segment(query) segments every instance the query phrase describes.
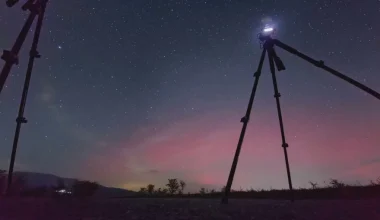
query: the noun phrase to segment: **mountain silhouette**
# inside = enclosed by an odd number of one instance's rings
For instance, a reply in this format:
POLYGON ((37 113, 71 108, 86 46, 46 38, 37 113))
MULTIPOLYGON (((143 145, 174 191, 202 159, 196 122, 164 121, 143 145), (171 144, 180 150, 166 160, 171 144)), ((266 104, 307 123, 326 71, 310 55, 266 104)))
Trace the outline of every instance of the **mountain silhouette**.
MULTIPOLYGON (((61 177, 51 174, 32 172, 27 172, 19 171, 14 173, 15 178, 19 177, 23 177, 25 180, 26 188, 48 187, 52 187, 57 186, 58 180, 62 180, 67 188, 71 188, 74 183, 77 179, 71 178, 65 178, 61 177)), ((136 192, 120 188, 108 187, 100 185, 94 196, 95 197, 124 197, 133 196, 136 192)))

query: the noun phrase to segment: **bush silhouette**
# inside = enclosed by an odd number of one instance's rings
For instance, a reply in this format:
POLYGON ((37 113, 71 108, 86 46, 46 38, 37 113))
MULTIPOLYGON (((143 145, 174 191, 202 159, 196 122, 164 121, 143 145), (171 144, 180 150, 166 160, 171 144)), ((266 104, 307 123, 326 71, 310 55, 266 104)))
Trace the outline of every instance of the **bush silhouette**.
POLYGON ((72 192, 74 196, 79 197, 89 197, 95 194, 95 193, 99 187, 99 184, 95 182, 85 181, 80 181, 76 180, 72 187, 72 192))
MULTIPOLYGON (((372 198, 380 198, 380 177, 366 185, 360 184, 348 185, 336 179, 331 179, 323 184, 320 185, 316 182, 308 181, 311 187, 307 188, 293 188, 295 199, 349 199, 372 198)), ((212 190, 210 191, 203 187, 196 193, 191 193, 183 194, 183 191, 186 185, 183 181, 173 178, 175 179, 168 179, 167 188, 159 188, 148 196, 169 197, 176 197, 199 198, 197 197, 206 198, 210 198, 221 197, 225 190, 225 186, 219 191, 212 190)), ((289 199, 289 189, 273 189, 271 188, 267 190, 263 189, 254 189, 252 188, 245 190, 241 188, 238 190, 231 190, 230 198, 244 198, 267 199, 289 199)), ((142 188, 145 193, 147 196, 147 188, 142 188)))
POLYGON ((180 186, 177 179, 168 179, 168 183, 166 185, 168 188, 168 190, 170 194, 174 194, 179 190, 180 186))
POLYGON ((345 186, 345 185, 344 183, 339 181, 336 179, 331 179, 330 182, 330 187, 335 188, 341 188, 345 186))
POLYGON ((144 193, 144 195, 147 191, 147 188, 145 187, 141 187, 139 191, 140 193, 144 193))
POLYGON ((186 183, 182 180, 181 179, 179 183, 180 185, 180 189, 178 193, 181 194, 183 194, 184 190, 186 186, 186 183))
POLYGON ((310 185, 311 185, 312 189, 317 189, 318 185, 318 183, 315 183, 311 181, 309 181, 310 185))
POLYGON ((155 185, 151 184, 150 183, 147 187, 147 192, 151 195, 154 193, 155 185))
POLYGON ((207 193, 206 189, 202 187, 199 192, 201 196, 202 195, 205 195, 207 193))

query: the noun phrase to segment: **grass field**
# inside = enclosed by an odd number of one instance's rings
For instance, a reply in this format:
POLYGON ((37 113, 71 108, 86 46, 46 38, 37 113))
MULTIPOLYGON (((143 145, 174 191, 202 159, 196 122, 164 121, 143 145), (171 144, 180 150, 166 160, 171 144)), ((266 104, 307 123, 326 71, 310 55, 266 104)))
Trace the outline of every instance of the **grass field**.
POLYGON ((141 219, 163 219, 177 219, 181 220, 186 219, 226 219, 273 220, 365 220, 380 220, 380 199, 352 200, 327 200, 315 201, 311 200, 295 201, 293 204, 287 201, 235 199, 230 199, 229 205, 221 205, 219 199, 159 199, 155 198, 137 199, 80 200, 76 199, 64 199, 60 200, 46 199, 30 199, 2 198, 0 201, 0 220, 17 220, 21 219, 36 220, 109 220, 124 219, 128 220, 141 219))

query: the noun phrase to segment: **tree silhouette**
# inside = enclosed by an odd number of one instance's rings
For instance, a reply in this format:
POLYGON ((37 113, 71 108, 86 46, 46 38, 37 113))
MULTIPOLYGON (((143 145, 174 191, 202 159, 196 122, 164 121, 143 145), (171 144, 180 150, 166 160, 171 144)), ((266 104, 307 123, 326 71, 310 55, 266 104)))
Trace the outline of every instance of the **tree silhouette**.
POLYGON ((203 187, 202 187, 199 192, 201 195, 205 195, 207 193, 205 188, 203 187))
POLYGON ((167 194, 168 193, 168 189, 164 188, 162 191, 162 194, 167 194))
POLYGON ((166 185, 168 188, 169 193, 172 194, 176 193, 179 189, 180 186, 177 179, 168 179, 168 183, 166 185))
POLYGON ((80 181, 76 180, 72 187, 72 192, 74 196, 81 197, 89 197, 95 194, 95 193, 99 187, 99 184, 95 182, 85 181, 80 181))
POLYGON ((139 191, 141 193, 147 193, 147 188, 145 187, 141 187, 139 191))
POLYGON ((159 188, 156 190, 155 191, 156 194, 161 195, 162 193, 162 188, 159 188))
POLYGON ((179 192, 181 195, 184 191, 185 186, 186 188, 186 183, 182 180, 180 180, 180 188, 179 192))
POLYGON ((344 183, 339 181, 340 180, 335 179, 331 179, 330 182, 330 186, 333 188, 341 188, 345 186, 345 185, 344 183))
POLYGON ((153 184, 149 184, 147 187, 147 192, 152 195, 154 191, 155 186, 153 184))
POLYGON ((318 183, 315 183, 311 181, 309 181, 310 185, 311 185, 312 189, 317 189, 318 183))

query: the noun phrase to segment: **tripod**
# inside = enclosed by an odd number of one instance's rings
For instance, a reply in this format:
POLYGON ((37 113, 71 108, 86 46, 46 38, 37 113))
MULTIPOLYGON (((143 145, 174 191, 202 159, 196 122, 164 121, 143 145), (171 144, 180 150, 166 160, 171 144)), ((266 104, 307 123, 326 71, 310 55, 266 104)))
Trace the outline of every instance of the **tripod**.
MULTIPOLYGON (((10 51, 6 50, 4 50, 2 55, 1 58, 2 59, 6 62, 1 72, 0 77, 0 93, 2 92, 3 88, 11 70, 14 64, 18 65, 19 62, 18 57, 19 52, 24 43, 28 33, 33 23, 35 18, 39 13, 38 7, 40 0, 37 0, 37 2, 35 5, 34 2, 36 0, 27 0, 27 2, 22 6, 22 10, 27 11, 25 10, 30 10, 31 12, 26 21, 11 50, 10 51)), ((6 4, 7 4, 8 7, 12 7, 19 1, 17 0, 7 0, 6 4)))
MULTIPOLYGON (((48 0, 28 0, 22 7, 23 10, 30 10, 31 14, 29 16, 16 41, 16 42, 11 51, 5 51, 2 57, 6 62, 6 63, 1 73, 0 80, 0 93, 2 89, 11 69, 12 65, 18 63, 18 54, 29 30, 36 16, 38 16, 36 27, 33 40, 32 45, 29 56, 29 60, 21 99, 19 109, 18 116, 16 120, 17 123, 15 133, 11 157, 8 174, 8 178, 6 194, 9 195, 11 194, 12 184, 12 180, 14 165, 16 154, 19 137, 20 135, 21 125, 28 122, 24 116, 25 107, 31 78, 31 76, 35 58, 39 58, 41 57, 37 50, 40 35, 44 18, 46 6, 48 0)), ((17 3, 18 0, 8 0, 6 4, 10 7, 17 3)))
POLYGON ((282 141, 282 147, 284 152, 288 183, 289 184, 290 200, 294 202, 294 195, 287 151, 288 145, 285 137, 280 102, 281 95, 278 90, 275 68, 276 67, 279 72, 286 69, 283 63, 276 53, 274 46, 277 46, 288 52, 297 56, 318 67, 323 69, 368 93, 380 100, 380 94, 372 89, 337 71, 327 66, 325 66, 323 61, 318 61, 302 53, 278 40, 260 33, 259 38, 263 45, 263 49, 257 70, 254 75, 255 79, 245 116, 241 120, 243 125, 236 150, 223 197, 221 202, 223 204, 227 204, 238 161, 246 130, 249 121, 253 103, 261 74, 261 72, 266 53, 268 53, 269 65, 272 78, 276 102, 282 141))

